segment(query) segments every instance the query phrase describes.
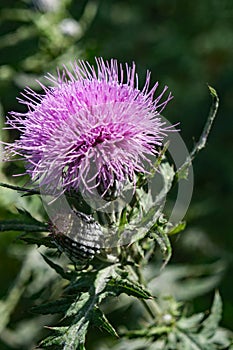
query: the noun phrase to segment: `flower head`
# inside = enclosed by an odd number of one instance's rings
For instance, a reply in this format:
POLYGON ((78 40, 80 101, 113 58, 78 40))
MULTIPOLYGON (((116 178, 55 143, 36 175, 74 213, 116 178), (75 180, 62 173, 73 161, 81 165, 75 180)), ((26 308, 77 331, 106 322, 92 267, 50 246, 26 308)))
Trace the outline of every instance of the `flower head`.
POLYGON ((20 138, 7 147, 11 154, 20 154, 26 161, 26 171, 31 177, 33 181, 39 180, 41 184, 55 188, 61 185, 64 190, 78 189, 81 181, 89 192, 94 187, 103 187, 102 194, 117 182, 121 183, 127 179, 134 180, 137 172, 145 172, 144 160, 149 162, 149 157, 156 154, 168 129, 159 115, 171 98, 171 93, 162 101, 167 86, 158 96, 154 97, 158 84, 157 82, 149 91, 150 73, 147 73, 146 81, 142 91, 138 86, 138 77, 135 71, 135 64, 122 66, 115 60, 107 61, 97 58, 95 67, 84 61, 79 61, 73 65, 71 71, 66 67, 55 77, 48 73, 47 78, 53 86, 47 87, 40 83, 45 93, 40 95, 27 87, 22 95, 25 98, 18 101, 27 106, 27 113, 12 112, 7 122, 12 128, 17 129, 21 132, 20 138))

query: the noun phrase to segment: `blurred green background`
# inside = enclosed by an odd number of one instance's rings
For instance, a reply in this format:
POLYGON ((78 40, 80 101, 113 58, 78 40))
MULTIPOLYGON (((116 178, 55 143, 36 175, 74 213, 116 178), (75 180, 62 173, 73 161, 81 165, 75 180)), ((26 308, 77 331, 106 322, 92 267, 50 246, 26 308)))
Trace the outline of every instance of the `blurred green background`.
MULTIPOLYGON (((26 85, 38 89, 35 79, 41 79, 46 72, 55 72, 57 67, 80 58, 94 61, 94 57, 115 58, 122 62, 136 62, 141 84, 143 84, 147 68, 152 71, 152 83, 158 80, 163 85, 167 84, 175 97, 163 113, 173 123, 180 121, 181 134, 189 149, 199 137, 211 103, 206 83, 210 84, 218 91, 220 98, 220 109, 206 148, 194 162, 195 181, 193 199, 187 215, 187 228, 184 233, 173 239, 174 252, 171 264, 211 264, 210 272, 216 277, 215 283, 220 290, 224 303, 223 326, 233 329, 233 286, 232 279, 233 271, 232 256, 233 241, 232 218, 233 167, 232 157, 233 139, 232 131, 233 121, 233 3, 229 0, 198 0, 194 1, 174 0, 84 0, 24 0, 19 1, 1 0, 0 27, 0 80, 1 124, 8 111, 13 110, 24 111, 23 106, 17 103, 16 98, 26 85)), ((12 232, 2 234, 0 238, 0 297, 4 298, 20 268, 24 246, 14 239, 18 234, 12 232), (15 244, 17 248, 17 253, 11 246, 15 244)), ((23 200, 11 191, 2 189, 0 197, 0 219, 10 218, 15 212, 15 205, 25 207, 38 217, 41 215, 39 202, 35 200, 23 200)), ((20 179, 10 177, 23 165, 13 163, 1 166, 0 181, 20 184, 20 179)), ((209 307, 214 283, 204 290, 205 294, 201 296, 196 295, 193 302, 194 311, 198 311, 209 307)), ((0 135, 5 140, 13 140, 18 134, 14 132, 4 131, 0 135)), ((22 311, 19 306, 11 321, 13 325, 22 315, 22 311)), ((21 348, 7 346, 0 342, 0 349, 21 348)))

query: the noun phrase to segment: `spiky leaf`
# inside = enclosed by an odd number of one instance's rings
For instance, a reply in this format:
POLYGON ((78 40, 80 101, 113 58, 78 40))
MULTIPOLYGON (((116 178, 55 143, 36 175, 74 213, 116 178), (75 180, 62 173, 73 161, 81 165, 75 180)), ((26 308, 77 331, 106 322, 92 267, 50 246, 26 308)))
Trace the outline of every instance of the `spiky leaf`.
POLYGON ((202 324, 203 328, 201 332, 201 333, 204 337, 208 338, 212 337, 215 333, 218 327, 219 323, 221 319, 222 313, 222 301, 219 293, 218 290, 215 294, 214 301, 211 309, 210 314, 207 318, 202 324))
POLYGON ((91 320, 93 324, 99 328, 103 329, 113 336, 118 337, 118 335, 116 331, 112 325, 109 322, 106 317, 101 310, 97 307, 95 307, 92 314, 92 318, 91 320))

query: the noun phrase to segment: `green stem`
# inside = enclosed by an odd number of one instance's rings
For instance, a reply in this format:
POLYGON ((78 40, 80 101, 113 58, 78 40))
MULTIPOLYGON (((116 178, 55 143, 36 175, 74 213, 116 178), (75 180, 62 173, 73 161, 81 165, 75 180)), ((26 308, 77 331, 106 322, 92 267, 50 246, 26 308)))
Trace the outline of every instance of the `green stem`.
POLYGON ((156 316, 152 310, 151 309, 149 305, 148 306, 148 301, 147 301, 144 299, 140 299, 141 302, 148 313, 151 317, 153 321, 156 317, 156 316))
POLYGON ((205 146, 211 129, 218 110, 219 104, 219 99, 217 93, 215 89, 208 85, 209 90, 212 98, 212 103, 209 114, 201 135, 198 141, 194 147, 188 158, 186 160, 177 171, 176 173, 176 177, 179 178, 180 174, 189 169, 190 165, 191 165, 192 161, 195 157, 205 146))
MULTIPOLYGON (((146 310, 153 320, 154 320, 159 317, 162 313, 162 312, 158 304, 155 300, 155 297, 153 297, 153 299, 146 300, 144 299, 140 299, 141 302, 146 310)), ((134 268, 133 270, 131 266, 130 268, 131 272, 135 275, 135 273, 137 277, 140 284, 142 284, 147 290, 147 284, 141 271, 140 266, 134 266, 134 268)))

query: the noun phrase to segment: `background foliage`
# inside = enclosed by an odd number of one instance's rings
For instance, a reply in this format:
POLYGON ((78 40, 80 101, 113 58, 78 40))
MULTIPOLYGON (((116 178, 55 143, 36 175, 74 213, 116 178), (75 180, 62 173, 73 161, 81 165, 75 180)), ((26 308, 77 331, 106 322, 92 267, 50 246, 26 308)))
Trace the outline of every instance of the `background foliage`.
MULTIPOLYGON (((185 232, 173 238, 173 260, 156 282, 158 292, 165 294, 173 290, 175 298, 193 301, 189 308, 197 312, 208 309, 213 296, 213 288, 218 286, 224 301, 223 325, 232 329, 233 319, 232 286, 232 249, 233 245, 231 203, 233 184, 233 171, 231 159, 232 144, 233 42, 233 6, 230 0, 183 1, 155 0, 134 1, 128 0, 102 0, 97 1, 53 0, 24 1, 2 0, 0 18, 0 72, 1 124, 7 111, 23 109, 17 103, 16 98, 25 85, 37 88, 35 79, 40 78, 48 71, 55 71, 56 67, 77 58, 93 60, 95 56, 113 57, 125 62, 136 61, 142 83, 146 68, 152 70, 152 79, 168 85, 175 97, 166 110, 166 117, 172 122, 181 121, 181 134, 190 149, 199 135, 204 123, 209 108, 208 99, 207 82, 216 88, 220 96, 220 109, 207 147, 194 162, 195 184, 193 200, 186 218, 188 223, 185 232)), ((46 284, 52 287, 44 293, 56 295, 61 287, 55 288, 53 282, 55 278, 53 274, 44 264, 36 250, 16 240, 17 232, 1 233, 0 242, 0 297, 4 298, 14 281, 9 304, 0 305, 0 312, 4 308, 13 309, 7 313, 11 319, 1 319, 0 330, 9 323, 8 333, 4 332, 0 344, 1 349, 22 349, 22 341, 27 350, 41 335, 36 333, 39 326, 51 323, 48 316, 35 317, 35 323, 31 322, 32 295, 39 304, 40 289, 46 284), (8 346, 3 344, 8 338, 8 346), (30 280, 34 281, 27 289, 30 280)), ((27 209, 35 217, 40 219, 43 214, 39 200, 35 197, 21 197, 15 192, 5 189, 0 189, 0 220, 9 219, 17 215, 16 207, 27 209)), ((22 184, 26 181, 18 178, 12 179, 11 174, 22 171, 20 163, 15 162, 1 167, 0 181, 22 184)), ((132 323, 138 310, 131 310, 125 319, 128 324, 132 323)), ((4 131, 1 137, 10 140, 16 137, 14 132, 4 131)), ((115 323, 123 316, 117 309, 111 316, 115 323)), ((89 341, 91 347, 96 337, 100 339, 101 333, 93 333, 89 341)))

